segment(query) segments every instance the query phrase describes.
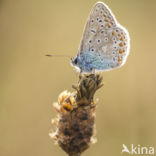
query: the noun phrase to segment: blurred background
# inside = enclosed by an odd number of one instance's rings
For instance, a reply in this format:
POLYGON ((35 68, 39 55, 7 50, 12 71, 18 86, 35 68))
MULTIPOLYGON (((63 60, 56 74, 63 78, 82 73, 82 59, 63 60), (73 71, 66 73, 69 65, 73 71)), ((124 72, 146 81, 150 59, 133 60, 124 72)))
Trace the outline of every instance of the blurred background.
MULTIPOLYGON (((50 138, 48 134, 52 128, 51 119, 55 117, 56 113, 51 104, 56 101, 59 94, 65 90, 73 91, 71 85, 77 83, 78 75, 73 69, 70 64, 69 59, 63 58, 50 58, 43 56, 48 53, 55 54, 65 54, 75 56, 77 53, 84 26, 89 13, 92 7, 96 1, 94 0, 61 0, 0 0, 0 97, 0 156, 32 156, 36 155, 41 156, 45 155, 48 156, 62 156, 66 155, 50 138)), ((142 0, 138 1, 134 0, 105 0, 104 2, 110 7, 119 22, 128 29, 131 40, 131 47, 129 56, 126 64, 122 68, 108 72, 102 72, 105 86, 96 93, 96 98, 100 98, 96 112, 96 125, 98 142, 90 147, 88 150, 83 153, 83 156, 102 156, 106 155, 111 156, 121 156, 122 144, 126 144, 129 148, 131 144, 145 146, 153 146, 156 148, 156 69, 156 53, 155 49, 156 25, 156 0, 142 0)))

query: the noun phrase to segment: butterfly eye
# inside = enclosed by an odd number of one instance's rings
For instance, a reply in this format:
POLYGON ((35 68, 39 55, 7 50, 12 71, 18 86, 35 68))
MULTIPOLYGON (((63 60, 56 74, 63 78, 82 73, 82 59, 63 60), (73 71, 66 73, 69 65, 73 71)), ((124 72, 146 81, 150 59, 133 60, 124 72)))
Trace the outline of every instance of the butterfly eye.
POLYGON ((71 58, 71 61, 73 65, 76 65, 78 62, 77 57, 73 58, 71 58))
POLYGON ((74 61, 75 64, 77 64, 77 58, 75 58, 74 61))

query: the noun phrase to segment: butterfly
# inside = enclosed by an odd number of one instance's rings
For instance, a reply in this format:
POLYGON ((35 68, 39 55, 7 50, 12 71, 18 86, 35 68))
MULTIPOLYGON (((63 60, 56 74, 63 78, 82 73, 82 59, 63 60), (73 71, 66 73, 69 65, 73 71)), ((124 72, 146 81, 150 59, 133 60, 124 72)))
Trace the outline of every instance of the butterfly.
POLYGON ((109 71, 109 70, 118 68, 124 65, 125 62, 129 53, 130 44, 130 40, 128 31, 122 26, 118 23, 115 17, 112 12, 107 5, 102 2, 97 2, 94 6, 90 14, 85 27, 80 45, 77 56, 71 59, 71 63, 75 68, 80 70, 81 73, 85 72, 86 73, 90 73, 98 71, 109 71))

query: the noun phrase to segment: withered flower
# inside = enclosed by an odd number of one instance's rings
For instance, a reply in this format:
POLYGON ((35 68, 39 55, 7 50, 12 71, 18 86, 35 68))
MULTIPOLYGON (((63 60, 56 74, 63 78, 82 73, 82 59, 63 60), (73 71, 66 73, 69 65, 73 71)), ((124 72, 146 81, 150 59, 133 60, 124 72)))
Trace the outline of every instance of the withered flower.
POLYGON ((88 75, 80 75, 78 85, 73 85, 72 87, 76 90, 72 93, 65 91, 63 92, 59 95, 57 103, 54 103, 54 107, 56 110, 58 114, 57 118, 53 120, 53 124, 55 124, 56 128, 55 132, 50 133, 50 136, 55 139, 56 143, 58 143, 61 148, 70 156, 78 156, 84 151, 89 148, 90 144, 95 142, 94 136, 95 128, 95 123, 94 125, 95 119, 95 114, 96 102, 95 102, 93 97, 97 89, 101 88, 104 85, 100 82, 102 82, 102 77, 99 75, 92 74, 88 75))

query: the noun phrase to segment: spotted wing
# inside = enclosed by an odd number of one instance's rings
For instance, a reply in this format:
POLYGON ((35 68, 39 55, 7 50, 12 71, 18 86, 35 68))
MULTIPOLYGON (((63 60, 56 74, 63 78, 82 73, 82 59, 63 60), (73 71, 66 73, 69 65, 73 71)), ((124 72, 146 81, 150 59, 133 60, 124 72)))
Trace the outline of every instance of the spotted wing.
POLYGON ((104 62, 104 66, 103 70, 120 67, 125 62, 129 52, 129 37, 128 33, 125 28, 122 27, 117 21, 115 17, 109 8, 103 2, 100 2, 96 3, 92 10, 90 14, 84 31, 82 40, 80 46, 78 55, 82 55, 86 52, 94 52, 100 56, 101 62, 104 62))

